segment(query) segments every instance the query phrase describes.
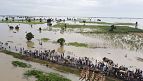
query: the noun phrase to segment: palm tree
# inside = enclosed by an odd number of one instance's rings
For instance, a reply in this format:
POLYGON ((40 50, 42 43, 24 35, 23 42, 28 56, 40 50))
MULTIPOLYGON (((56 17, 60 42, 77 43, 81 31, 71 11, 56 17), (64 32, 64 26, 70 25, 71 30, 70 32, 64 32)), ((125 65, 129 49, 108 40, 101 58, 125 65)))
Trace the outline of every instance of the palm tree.
POLYGON ((64 46, 65 40, 64 38, 61 38, 57 40, 57 43, 59 43, 61 47, 64 46))
POLYGON ((29 42, 33 37, 34 39, 34 35, 30 32, 26 34, 26 38, 29 42))

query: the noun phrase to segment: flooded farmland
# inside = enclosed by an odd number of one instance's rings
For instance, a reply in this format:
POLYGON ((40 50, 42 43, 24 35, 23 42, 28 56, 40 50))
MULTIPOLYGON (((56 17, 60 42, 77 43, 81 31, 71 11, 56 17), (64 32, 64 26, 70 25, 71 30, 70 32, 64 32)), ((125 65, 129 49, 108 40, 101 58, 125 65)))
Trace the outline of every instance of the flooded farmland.
MULTIPOLYGON (((14 23, 0 23, 0 33, 1 33, 0 37, 0 41, 5 44, 6 43, 9 45, 5 46, 7 45, 4 46, 7 50, 15 52, 18 52, 14 49, 20 50, 20 48, 22 48, 30 50, 34 50, 36 49, 41 51, 46 50, 52 50, 54 49, 59 52, 60 46, 56 41, 60 38, 64 38, 66 43, 64 47, 63 48, 65 56, 70 56, 78 58, 81 57, 87 57, 94 62, 97 60, 100 61, 105 57, 109 58, 114 61, 115 64, 121 65, 125 66, 131 70, 136 70, 134 69, 138 68, 142 69, 143 65, 143 53, 142 55, 143 49, 143 38, 137 35, 132 33, 128 34, 118 34, 90 33, 80 33, 78 32, 83 32, 92 31, 96 29, 88 28, 70 28, 65 31, 61 33, 61 28, 56 27, 52 26, 51 27, 46 24, 36 24, 31 26, 30 24, 14 23), (66 44, 72 42, 84 43, 88 45, 87 47, 79 47, 68 45, 66 44), (25 35, 29 32, 31 32, 34 36, 34 37, 31 41, 27 41, 25 37, 25 35), (14 28, 17 24, 19 26, 19 30, 14 29, 10 29, 9 26, 14 26, 14 28), (45 42, 41 40, 43 38, 48 38, 48 41, 45 42), (41 30, 43 31, 39 31, 39 28, 43 29, 41 30), (9 49, 9 46, 11 46, 11 49, 9 49), (42 41, 42 45, 40 44, 42 41)), ((8 74, 8 69, 15 72, 19 71, 19 74, 11 76, 13 72, 7 76, 9 76, 14 79, 13 80, 17 81, 21 80, 22 81, 28 81, 22 77, 22 74, 25 69, 13 69, 13 67, 9 64, 8 66, 6 63, 2 63, 3 69, 0 71, 3 71, 7 70, 6 74, 7 72, 8 74), (5 67, 6 67, 8 68, 4 68, 5 67)), ((68 75, 63 73, 57 72, 58 73, 72 80, 73 81, 78 81, 78 77, 74 75, 70 74, 68 75)), ((37 68, 44 71, 50 71, 52 70, 43 66, 32 63, 33 67, 37 68)), ((1 54, 0 60, 4 60, 4 62, 7 62, 13 59, 12 57, 1 54)), ((71 24, 75 24, 74 22, 70 21, 66 21, 66 23, 71 24)), ((86 25, 101 25, 99 24, 91 24, 87 23, 86 25)), ((77 25, 83 25, 83 23, 78 22, 77 25)), ((55 22, 53 22, 53 26, 54 25, 58 24, 55 22)), ((8 81, 5 77, 3 80, 8 81)), ((7 74, 4 75, 6 77, 7 74)), ((34 80, 29 80, 32 81, 34 80)))

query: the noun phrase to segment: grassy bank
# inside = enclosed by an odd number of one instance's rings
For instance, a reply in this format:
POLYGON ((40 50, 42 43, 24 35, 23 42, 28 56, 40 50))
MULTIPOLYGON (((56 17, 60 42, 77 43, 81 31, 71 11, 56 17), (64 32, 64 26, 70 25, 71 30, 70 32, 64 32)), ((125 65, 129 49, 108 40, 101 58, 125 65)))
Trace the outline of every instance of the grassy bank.
MULTIPOLYGON (((53 68, 56 70, 60 71, 61 72, 65 72, 74 74, 79 75, 80 71, 77 69, 65 66, 60 65, 46 61, 34 58, 21 55, 21 54, 8 51, 4 50, 5 51, 0 51, 6 54, 11 55, 15 58, 16 58, 28 61, 36 62, 41 64, 48 65, 48 67, 53 68)), ((122 81, 111 77, 106 77, 106 81, 122 81)), ((26 72, 25 75, 30 76, 36 76, 36 74, 37 76, 37 70, 35 75, 33 72, 29 71, 30 72, 26 72)), ((42 80, 40 79, 37 81, 46 81, 44 80, 49 78, 45 78, 45 74, 43 77, 40 78, 44 78, 42 80)), ((53 78, 54 75, 55 77, 55 74, 51 76, 53 78)), ((42 73, 44 72, 39 72, 38 74, 41 73, 42 73)), ((40 76, 39 74, 38 76, 40 76)), ((68 81, 67 79, 66 81, 68 81)), ((57 77, 57 74, 56 75, 57 77)))
POLYGON ((88 47, 88 44, 75 42, 71 42, 66 44, 69 45, 77 47, 88 47))
MULTIPOLYGON (((109 26, 104 26, 90 25, 84 25, 86 26, 82 25, 71 25, 67 24, 67 28, 90 28, 95 29, 93 31, 89 32, 78 32, 81 33, 142 33, 143 31, 142 29, 138 29, 127 26, 116 26, 116 30, 115 28, 113 32, 108 31, 112 28, 109 26)), ((63 27, 64 27, 64 24, 63 23, 59 23, 53 26, 56 27, 60 27, 58 28, 63 27)))
POLYGON ((37 80, 35 81, 72 81, 68 79, 63 77, 63 76, 60 75, 55 73, 45 73, 41 71, 35 70, 29 70, 24 74, 27 78, 28 77, 34 76, 37 80))
POLYGON ((12 64, 17 67, 28 68, 32 67, 31 66, 31 65, 18 61, 12 61, 12 64))

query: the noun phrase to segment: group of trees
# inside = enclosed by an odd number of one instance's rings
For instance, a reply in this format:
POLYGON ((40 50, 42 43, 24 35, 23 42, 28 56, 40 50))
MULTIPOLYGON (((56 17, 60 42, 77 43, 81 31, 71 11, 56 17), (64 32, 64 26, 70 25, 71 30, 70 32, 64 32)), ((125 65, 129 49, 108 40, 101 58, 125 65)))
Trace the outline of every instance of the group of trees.
MULTIPOLYGON (((12 29, 13 31, 14 27, 9 25, 8 26, 11 31, 12 29)), ((17 24, 15 27, 16 30, 19 30, 19 26, 17 24)))
MULTIPOLYGON (((33 37, 34 39, 34 35, 30 32, 26 34, 26 38, 28 41, 32 40, 33 37)), ((65 40, 64 38, 61 38, 57 40, 57 43, 59 43, 61 47, 64 46, 65 40)))
MULTIPOLYGON (((6 16, 5 21, 9 21, 9 18, 7 17, 6 16)), ((15 21, 15 17, 11 17, 12 21, 15 21)), ((1 20, 4 21, 4 19, 1 20)))

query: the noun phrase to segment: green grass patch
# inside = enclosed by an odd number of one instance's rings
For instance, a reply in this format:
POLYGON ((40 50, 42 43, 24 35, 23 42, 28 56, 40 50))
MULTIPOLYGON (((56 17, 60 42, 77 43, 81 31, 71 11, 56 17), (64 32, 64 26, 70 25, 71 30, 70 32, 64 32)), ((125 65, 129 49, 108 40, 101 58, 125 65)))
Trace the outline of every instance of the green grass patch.
POLYGON ((12 61, 12 64, 17 67, 28 68, 32 67, 30 66, 32 65, 28 64, 18 61, 12 61))
POLYGON ((47 42, 51 39, 47 38, 42 38, 41 41, 46 42, 47 42))
POLYGON ((66 44, 77 47, 88 47, 88 44, 75 42, 71 42, 66 44))
MULTIPOLYGON (((85 33, 142 33, 143 31, 142 29, 138 29, 127 26, 116 26, 115 24, 116 28, 116 30, 115 28, 113 32, 108 31, 112 28, 109 26, 105 26, 91 25, 84 25, 86 26, 82 25, 73 25, 67 24, 67 28, 91 28, 95 30, 88 32, 85 33)), ((53 26, 55 27, 64 27, 64 23, 59 23, 55 25, 53 26)), ((80 32, 78 33, 82 33, 84 32, 80 32)))
POLYGON ((34 76, 37 80, 35 81, 72 81, 68 79, 63 77, 63 76, 60 75, 55 73, 45 73, 41 71, 35 70, 28 70, 24 75, 28 77, 34 76))
MULTIPOLYGON (((121 25, 135 25, 135 23, 115 23, 103 22, 85 22, 87 23, 91 23, 95 24, 93 23, 98 24, 107 24, 112 25, 110 24, 121 25)), ((84 22, 79 22, 82 23, 84 22)))
POLYGON ((135 23, 114 23, 112 24, 119 25, 135 25, 135 23))

